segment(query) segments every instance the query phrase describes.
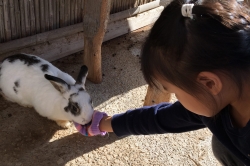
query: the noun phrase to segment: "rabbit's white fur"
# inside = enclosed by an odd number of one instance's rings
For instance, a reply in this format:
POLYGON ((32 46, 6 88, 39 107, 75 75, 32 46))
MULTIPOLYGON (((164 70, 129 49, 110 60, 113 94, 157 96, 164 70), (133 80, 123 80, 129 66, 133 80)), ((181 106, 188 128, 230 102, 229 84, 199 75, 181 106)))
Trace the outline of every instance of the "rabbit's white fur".
POLYGON ((73 121, 83 125, 89 123, 91 120, 93 112, 92 102, 89 94, 85 90, 85 83, 87 74, 87 70, 86 66, 83 73, 80 72, 77 80, 78 84, 69 74, 63 72, 45 60, 33 55, 22 54, 18 54, 6 58, 0 65, 0 92, 6 99, 27 107, 33 107, 42 116, 55 121, 62 127, 67 127, 70 125, 69 121, 73 121), (56 80, 55 78, 59 78, 65 82, 56 80), (46 78, 45 79, 45 74, 50 75, 46 78), (53 76, 51 79, 49 76, 53 76))

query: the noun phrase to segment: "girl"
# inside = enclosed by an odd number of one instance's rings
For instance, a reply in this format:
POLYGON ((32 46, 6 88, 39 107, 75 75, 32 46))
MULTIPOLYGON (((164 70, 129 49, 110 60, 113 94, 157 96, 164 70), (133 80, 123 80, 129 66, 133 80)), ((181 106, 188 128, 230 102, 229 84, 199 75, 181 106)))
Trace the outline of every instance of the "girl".
POLYGON ((142 71, 146 81, 151 86, 155 86, 159 83, 168 91, 175 94, 179 101, 173 104, 167 103, 163 103, 149 107, 145 107, 108 117, 105 113, 94 111, 92 123, 86 126, 82 126, 75 124, 77 129, 83 134, 92 136, 100 134, 104 135, 107 132, 113 132, 118 136, 146 134, 178 133, 190 131, 208 127, 213 134, 212 145, 215 157, 224 165, 250 165, 250 52, 250 18, 248 8, 235 0, 199 0, 195 1, 175 0, 167 6, 153 27, 146 41, 142 50, 141 61, 142 71))

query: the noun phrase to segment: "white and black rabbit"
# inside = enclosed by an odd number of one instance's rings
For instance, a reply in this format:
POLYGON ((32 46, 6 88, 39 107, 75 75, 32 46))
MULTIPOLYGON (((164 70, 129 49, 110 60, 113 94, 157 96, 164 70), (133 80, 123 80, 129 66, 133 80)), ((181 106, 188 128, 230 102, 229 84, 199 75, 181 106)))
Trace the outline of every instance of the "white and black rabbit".
POLYGON ((70 121, 73 121, 83 125, 89 123, 91 120, 93 112, 94 112, 90 95, 86 92, 85 85, 88 69, 86 66, 82 66, 76 81, 68 74, 63 72, 44 59, 33 55, 21 54, 15 54, 17 55, 10 56, 4 59, 0 65, 0 93, 8 100, 19 104, 26 107, 32 107, 42 116, 52 120, 56 121, 59 126, 64 127, 70 127, 70 121))

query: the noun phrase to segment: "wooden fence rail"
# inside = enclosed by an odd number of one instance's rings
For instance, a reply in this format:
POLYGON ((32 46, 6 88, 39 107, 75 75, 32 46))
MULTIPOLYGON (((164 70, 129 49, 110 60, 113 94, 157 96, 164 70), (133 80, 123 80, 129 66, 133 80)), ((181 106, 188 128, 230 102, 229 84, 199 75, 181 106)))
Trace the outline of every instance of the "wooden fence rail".
MULTIPOLYGON (((0 44, 8 41, 30 36, 44 32, 76 24, 82 22, 83 18, 84 0, 0 0, 0 44)), ((112 0, 111 9, 111 14, 135 7, 155 0, 112 0)))

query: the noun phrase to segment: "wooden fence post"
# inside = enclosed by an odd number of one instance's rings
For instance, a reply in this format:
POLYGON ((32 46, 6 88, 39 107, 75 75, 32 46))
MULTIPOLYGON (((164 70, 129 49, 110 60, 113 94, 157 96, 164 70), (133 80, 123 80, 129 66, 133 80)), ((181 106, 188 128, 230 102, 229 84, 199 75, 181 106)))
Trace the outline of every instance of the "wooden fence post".
POLYGON ((100 83, 102 80, 101 58, 101 48, 104 36, 107 26, 109 16, 110 12, 111 0, 85 0, 84 3, 84 16, 83 20, 84 40, 84 48, 83 63, 88 66, 89 69, 88 74, 88 79, 93 82, 96 83, 100 83))
POLYGON ((148 86, 148 88, 144 103, 144 106, 148 106, 161 103, 162 102, 169 102, 171 97, 171 94, 165 90, 163 88, 161 85, 157 85, 161 88, 159 89, 158 89, 154 87, 148 86))

